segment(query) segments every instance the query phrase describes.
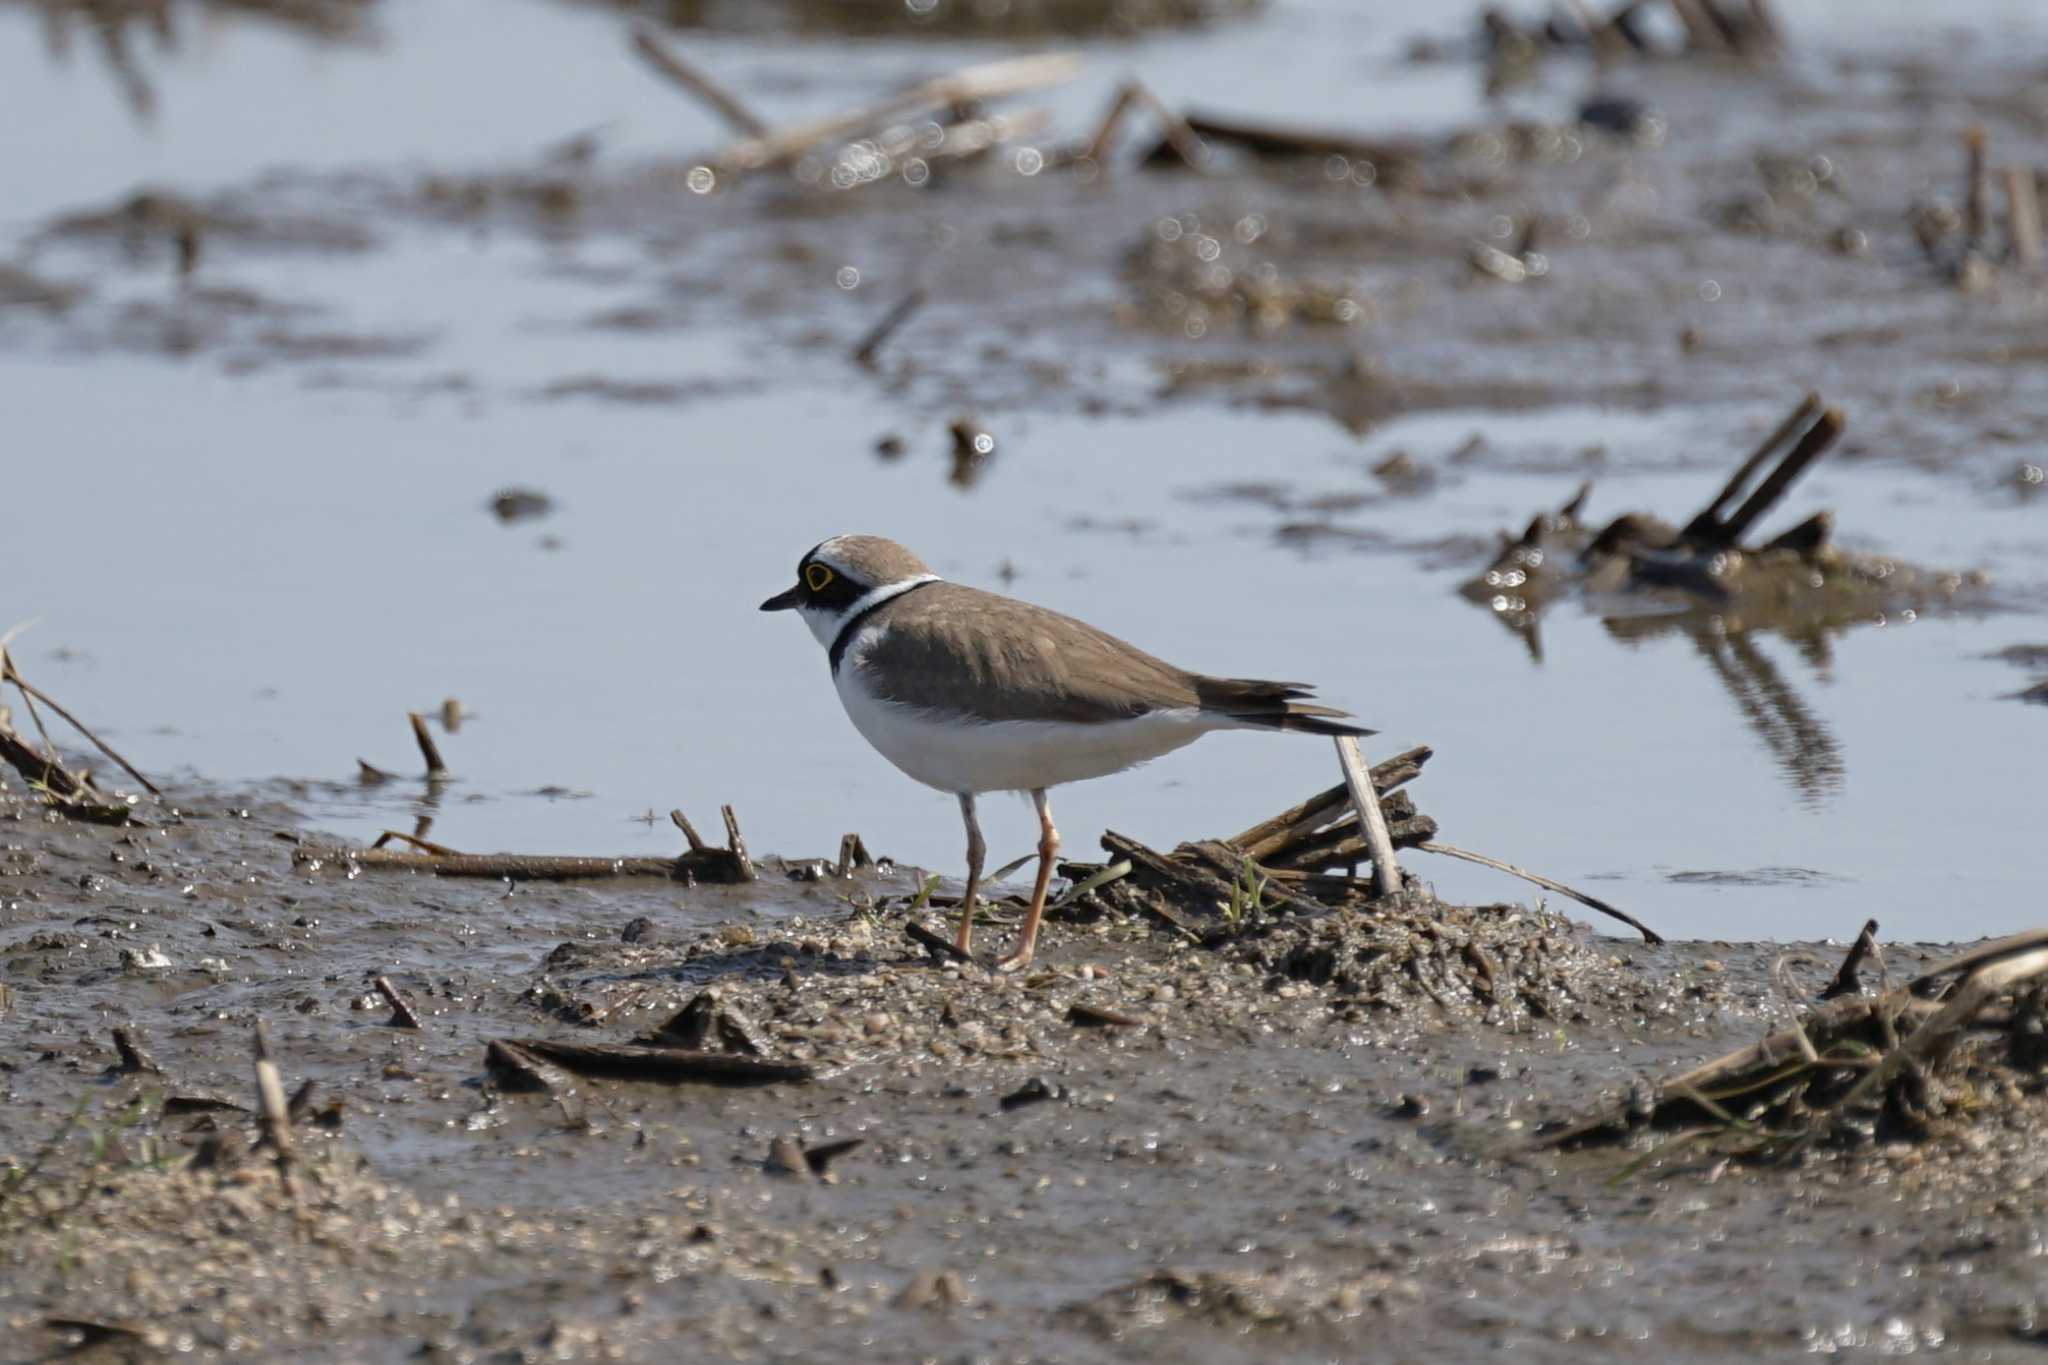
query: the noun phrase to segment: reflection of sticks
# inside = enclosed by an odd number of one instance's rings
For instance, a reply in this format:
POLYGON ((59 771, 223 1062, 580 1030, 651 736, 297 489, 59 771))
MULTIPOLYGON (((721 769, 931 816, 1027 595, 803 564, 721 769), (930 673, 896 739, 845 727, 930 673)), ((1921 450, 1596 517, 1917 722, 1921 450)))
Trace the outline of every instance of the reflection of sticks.
POLYGON ((1653 930, 1625 912, 1599 899, 1523 868, 1484 855, 1434 841, 1416 845, 1419 850, 1465 860, 1521 878, 1543 888, 1569 897, 1595 910, 1627 924, 1638 931, 1649 944, 1661 944, 1666 941, 1653 930))
POLYGON ((1741 631, 1723 636, 1703 629, 1692 633, 1693 643, 1748 723, 1803 794, 1818 795, 1840 784, 1844 767, 1839 745, 1825 721, 1813 714, 1776 666, 1741 631))
POLYGON ((1818 393, 1809 392, 1778 427, 1767 437, 1729 479, 1715 498, 1686 525, 1682 534, 1690 538, 1719 538, 1719 519, 1724 508, 1738 497, 1751 478, 1776 451, 1809 426, 1822 408, 1818 393))
POLYGON ((432 738, 422 715, 417 712, 409 712, 408 717, 416 740, 426 765, 427 775, 431 781, 446 776, 447 769, 437 746, 432 738))
POLYGON ((1336 737, 1334 741, 1352 801, 1364 827, 1373 865, 1374 881, 1377 894, 1383 897, 1398 896, 1402 889, 1402 878, 1385 818, 1380 806, 1373 781, 1356 738, 1345 735, 1336 737))
POLYGON ((633 48, 660 74, 707 104, 737 132, 744 137, 757 138, 768 132, 767 125, 722 87, 663 45, 651 29, 640 27, 635 29, 631 40, 633 48))
POLYGON ((1794 447, 1723 526, 1722 534, 1727 544, 1738 544, 1751 525, 1771 508, 1814 461, 1824 454, 1840 435, 1846 421, 1840 408, 1830 407, 1823 411, 1794 447))
POLYGON ((864 367, 872 367, 878 350, 924 303, 926 297, 922 289, 912 288, 881 318, 857 344, 851 355, 852 361, 864 367))
POLYGON ((791 163, 819 143, 872 129, 887 120, 915 111, 971 104, 1053 86, 1071 80, 1079 71, 1078 59, 1066 54, 1042 54, 978 64, 917 84, 861 108, 768 131, 733 144, 716 158, 717 163, 739 173, 791 163))

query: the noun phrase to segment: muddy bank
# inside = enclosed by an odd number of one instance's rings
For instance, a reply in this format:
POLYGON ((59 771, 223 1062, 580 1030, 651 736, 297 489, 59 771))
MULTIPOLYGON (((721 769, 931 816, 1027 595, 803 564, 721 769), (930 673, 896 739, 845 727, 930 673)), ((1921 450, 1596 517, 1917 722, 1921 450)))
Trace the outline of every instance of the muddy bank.
MULTIPOLYGON (((197 1358, 642 1358, 683 1350, 713 1358, 822 1359, 848 1350, 1090 1359, 1239 1358, 1248 1336, 1275 1358, 1319 1358, 1397 1330, 1408 1358, 1458 1360, 1500 1344, 1562 1360, 1606 1339, 1729 1359, 1908 1344, 1993 1359, 2034 1332, 2038 1083, 1985 1092, 1970 1120, 1919 1141, 1821 1146, 1795 1166, 1691 1162, 1681 1153, 1540 1150, 1539 1128, 1580 1115, 1593 1096, 1752 1041, 1827 983, 1840 949, 1795 950, 1774 985, 1775 947, 1623 944, 1536 907, 1411 905, 1366 917, 1277 915, 1217 949, 1107 910, 1050 925, 1042 966, 1015 982, 931 957, 902 933, 910 880, 899 873, 793 881, 779 867, 747 887, 463 883, 293 861, 306 836, 287 809, 259 794, 186 787, 145 831, 62 822, 7 794, 3 948, 18 1043, 6 1058, 5 1315, 31 1358, 67 1337, 48 1317, 99 1323, 117 1357, 157 1346, 197 1358), (745 1089, 560 1077, 553 1092, 516 1093, 484 1065, 493 1038, 624 1043, 654 1032, 708 987, 752 1047, 817 1068, 816 1080, 745 1089), (283 1196, 271 1155, 218 1150, 250 1132, 249 1027, 267 1020, 287 1091, 311 1081, 295 1133, 297 1204, 283 1196), (423 1027, 394 1027, 379 975, 407 999, 423 1027), (820 1178, 776 1146, 838 1151, 820 1178), (123 1062, 112 1028, 147 1055, 123 1062)), ((1894 975, 1931 954, 1885 944, 1894 975)))

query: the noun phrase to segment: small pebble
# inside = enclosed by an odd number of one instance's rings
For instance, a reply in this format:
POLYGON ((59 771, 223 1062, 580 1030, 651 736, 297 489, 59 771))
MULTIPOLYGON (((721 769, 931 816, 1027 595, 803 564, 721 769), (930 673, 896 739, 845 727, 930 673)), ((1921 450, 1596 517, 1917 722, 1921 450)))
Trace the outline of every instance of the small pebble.
POLYGON ((894 1021, 888 1012, 875 1011, 867 1014, 864 1019, 864 1032, 871 1037, 889 1031, 894 1021))

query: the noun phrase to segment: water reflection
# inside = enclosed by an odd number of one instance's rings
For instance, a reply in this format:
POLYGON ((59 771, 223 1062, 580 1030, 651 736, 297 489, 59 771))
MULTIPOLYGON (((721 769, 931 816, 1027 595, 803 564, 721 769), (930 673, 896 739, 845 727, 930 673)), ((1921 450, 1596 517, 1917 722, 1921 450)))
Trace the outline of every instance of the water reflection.
MULTIPOLYGON (((1845 773, 1843 747, 1828 723, 1810 706, 1758 642, 1762 631, 1727 631, 1712 617, 1632 616, 1605 619, 1602 624, 1612 638, 1628 644, 1666 635, 1684 635, 1802 800, 1819 805, 1841 789, 1845 773)), ((1832 659, 1827 629, 1814 629, 1808 633, 1783 635, 1816 673, 1825 673, 1832 659)))

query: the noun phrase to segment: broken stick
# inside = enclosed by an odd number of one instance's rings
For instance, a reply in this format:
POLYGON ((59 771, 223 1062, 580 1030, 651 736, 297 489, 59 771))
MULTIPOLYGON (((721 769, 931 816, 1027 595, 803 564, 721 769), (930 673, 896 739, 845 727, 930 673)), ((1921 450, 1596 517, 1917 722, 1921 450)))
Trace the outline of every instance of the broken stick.
POLYGON ((1398 896, 1402 889, 1402 875, 1395 858, 1392 840, 1375 791, 1375 785, 1356 738, 1343 734, 1334 740, 1349 791, 1365 830, 1373 865, 1373 878, 1377 894, 1382 897, 1398 896))

